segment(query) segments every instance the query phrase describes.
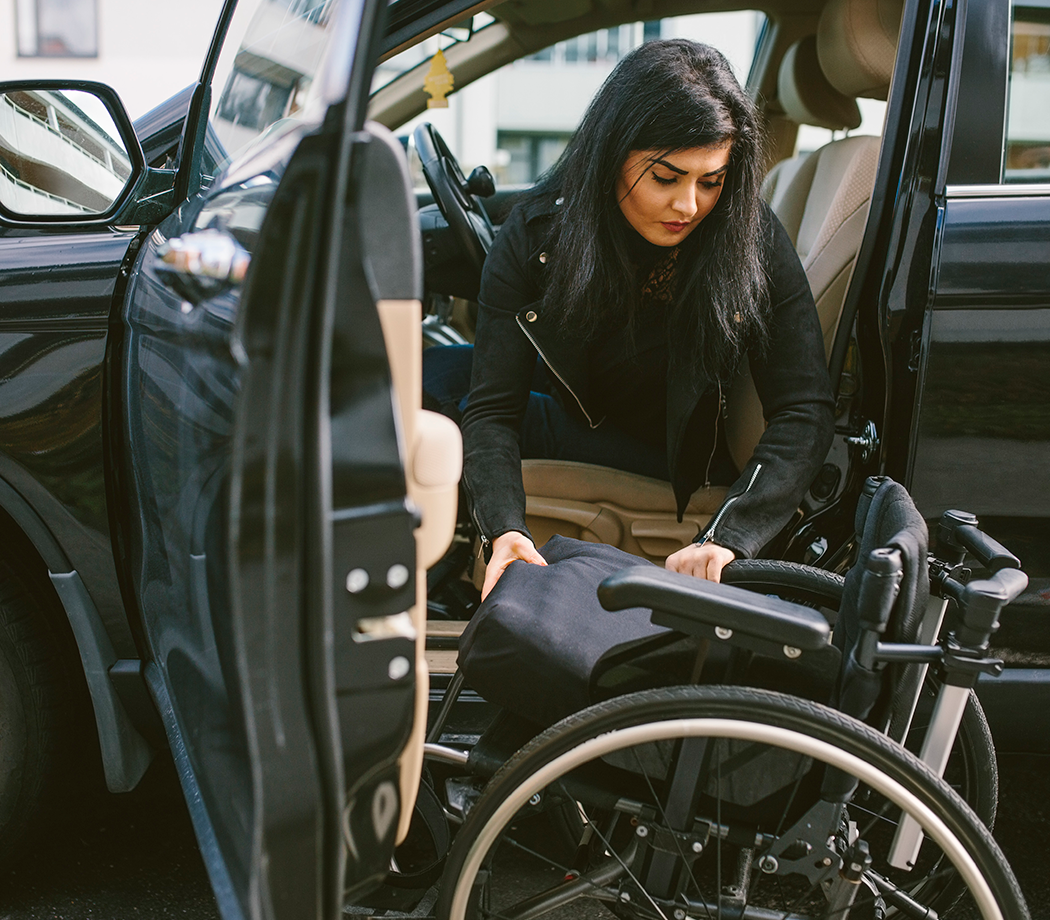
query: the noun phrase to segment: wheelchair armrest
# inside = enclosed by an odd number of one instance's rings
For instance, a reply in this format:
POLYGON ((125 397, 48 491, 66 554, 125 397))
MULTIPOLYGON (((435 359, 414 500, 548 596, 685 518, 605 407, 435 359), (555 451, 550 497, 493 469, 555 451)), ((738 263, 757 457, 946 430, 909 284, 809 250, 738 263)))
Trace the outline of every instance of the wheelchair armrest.
POLYGON ((604 579, 598 589, 598 598, 603 608, 612 611, 633 607, 652 608, 652 623, 693 635, 707 636, 713 629, 729 630, 762 643, 790 647, 804 651, 816 651, 829 645, 831 629, 826 619, 819 611, 776 598, 647 565, 627 568, 604 579))

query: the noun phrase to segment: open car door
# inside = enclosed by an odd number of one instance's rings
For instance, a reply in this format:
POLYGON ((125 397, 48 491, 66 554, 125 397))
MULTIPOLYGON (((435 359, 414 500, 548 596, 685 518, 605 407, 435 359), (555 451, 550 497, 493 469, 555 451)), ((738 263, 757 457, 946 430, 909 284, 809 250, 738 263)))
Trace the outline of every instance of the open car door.
POLYGON ((364 126, 363 118, 382 8, 381 0, 242 0, 228 7, 188 116, 178 175, 187 186, 184 203, 146 239, 125 299, 120 377, 125 417, 122 469, 129 503, 126 552, 146 650, 145 678, 161 714, 223 918, 335 918, 348 897, 383 878, 410 813, 421 766, 427 678, 421 655, 425 598, 424 566, 449 543, 454 522, 461 447, 453 423, 419 412, 421 257, 404 151, 385 129, 364 126), (213 179, 202 172, 204 138, 229 154, 213 179), (406 457, 443 458, 418 483, 406 457))

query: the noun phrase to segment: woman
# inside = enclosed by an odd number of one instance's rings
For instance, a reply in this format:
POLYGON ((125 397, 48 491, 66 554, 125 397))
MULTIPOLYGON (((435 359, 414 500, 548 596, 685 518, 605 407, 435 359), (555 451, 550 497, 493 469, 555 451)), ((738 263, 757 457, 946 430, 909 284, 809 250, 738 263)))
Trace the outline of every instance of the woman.
MULTIPOLYGON (((520 462, 523 457, 544 457, 597 463, 670 480, 681 516, 693 491, 703 484, 734 482, 721 509, 695 541, 668 557, 666 568, 718 581, 722 567, 734 558, 752 556, 786 524, 826 456, 833 433, 833 403, 817 314, 804 271, 783 228, 760 199, 761 135, 753 103, 739 87, 723 55, 707 46, 679 39, 645 43, 621 61, 597 94, 559 162, 511 211, 484 265, 469 394, 462 417, 465 486, 488 563, 483 598, 514 559, 545 565, 526 528, 520 462), (720 423, 724 386, 746 354, 768 426, 748 465, 740 472, 731 465, 720 423), (536 384, 538 353, 549 382, 536 384)), ((426 354, 425 380, 448 383, 470 350, 431 349, 426 354)))

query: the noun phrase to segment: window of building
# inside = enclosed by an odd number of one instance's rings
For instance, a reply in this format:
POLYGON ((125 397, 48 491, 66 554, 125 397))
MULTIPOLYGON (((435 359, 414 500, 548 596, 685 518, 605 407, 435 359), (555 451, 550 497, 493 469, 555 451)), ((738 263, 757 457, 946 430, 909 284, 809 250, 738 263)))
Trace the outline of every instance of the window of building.
POLYGON ((656 21, 642 24, 632 23, 583 35, 561 42, 528 56, 525 60, 532 62, 563 64, 582 64, 605 63, 615 64, 619 58, 635 47, 642 41, 649 40, 654 26, 658 37, 660 22, 656 21))
POLYGON ((497 148, 505 152, 506 165, 501 170, 504 184, 521 185, 531 184, 556 162, 566 145, 571 135, 567 133, 540 133, 505 131, 498 131, 497 136, 497 148))
POLYGON ((98 57, 97 25, 97 0, 16 0, 18 55, 25 57, 98 57))
POLYGON ((1005 153, 1003 181, 1009 183, 1050 183, 1050 7, 1039 8, 1014 6, 1005 153))

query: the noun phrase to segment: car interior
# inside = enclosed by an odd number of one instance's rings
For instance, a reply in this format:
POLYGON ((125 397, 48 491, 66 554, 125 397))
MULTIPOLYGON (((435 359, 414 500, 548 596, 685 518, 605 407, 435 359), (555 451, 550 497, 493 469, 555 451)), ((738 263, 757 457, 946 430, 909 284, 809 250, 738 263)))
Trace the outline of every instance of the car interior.
MULTIPOLYGON (((836 336, 851 333, 839 323, 853 268, 864 234, 880 148, 879 136, 850 134, 861 124, 858 98, 886 99, 893 70, 902 8, 901 0, 830 0, 825 4, 776 3, 768 8, 748 83, 767 119, 771 164, 762 192, 794 241, 813 290, 829 356, 836 336), (811 153, 796 155, 800 127, 813 125, 833 132, 832 140, 811 153)), ((654 479, 592 465, 560 461, 523 461, 528 521, 539 546, 553 533, 615 546, 657 563, 696 535, 720 505, 727 489, 709 485, 693 495, 683 522, 677 522, 670 485, 654 479)), ((622 2, 565 4, 512 0, 486 8, 492 22, 444 51, 457 89, 501 66, 569 37, 639 18, 638 6, 622 2)), ((370 118, 396 131, 426 109, 424 82, 430 63, 426 60, 377 89, 371 99, 370 118)), ((726 434, 734 462, 742 468, 764 428, 760 403, 745 366, 727 396, 726 434)), ((681 1, 645 4, 645 17, 656 19, 698 11, 681 1)), ((454 649, 431 651, 431 668, 439 674, 454 671, 454 649)), ((435 23, 415 41, 433 35, 482 8, 477 6, 435 23)), ((404 50, 408 42, 398 44, 397 4, 391 8, 394 21, 385 60, 404 50)), ((496 206, 488 202, 494 220, 508 210, 514 189, 497 191, 496 206)), ((454 635, 460 623, 431 623, 432 637, 454 635)), ((474 547, 471 572, 475 586, 483 580, 483 562, 474 547)), ((469 319, 456 327, 467 339, 458 339, 453 331, 447 340, 470 340, 469 319)), ((462 280, 462 291, 476 290, 476 278, 462 280)), ((432 263, 427 262, 427 283, 432 288, 432 263)), ((424 206, 432 199, 424 192, 417 197, 424 206)))

